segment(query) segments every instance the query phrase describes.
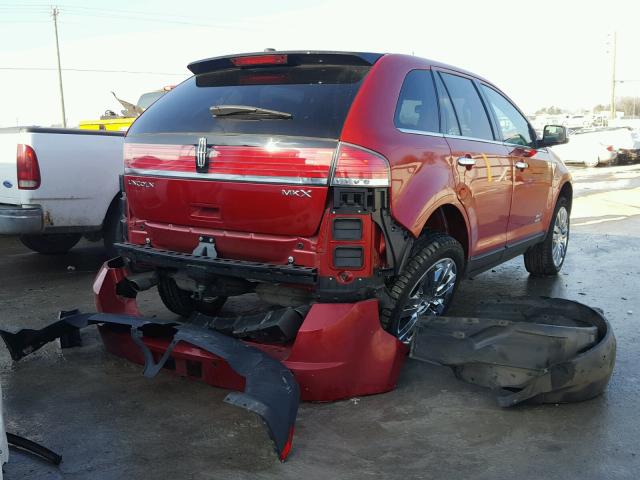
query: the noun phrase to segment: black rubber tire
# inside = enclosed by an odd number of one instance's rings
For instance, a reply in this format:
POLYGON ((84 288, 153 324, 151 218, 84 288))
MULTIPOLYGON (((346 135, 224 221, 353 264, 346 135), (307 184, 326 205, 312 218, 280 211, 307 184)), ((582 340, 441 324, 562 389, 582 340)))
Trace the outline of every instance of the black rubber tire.
POLYGON ((569 201, 565 196, 561 196, 558 200, 544 241, 529 248, 524 254, 524 264, 527 271, 532 275, 549 276, 557 275, 561 269, 567 253, 560 264, 557 268, 553 260, 552 246, 553 238, 553 232, 556 216, 561 207, 565 207, 569 215, 568 220, 568 225, 569 229, 567 243, 570 238, 570 214, 569 201))
POLYGON ((72 248, 81 240, 81 234, 26 234, 20 236, 20 241, 28 248, 36 252, 47 255, 63 254, 68 252, 72 248))
POLYGON ((217 297, 211 302, 197 301, 192 298, 191 292, 180 289, 172 278, 161 275, 158 284, 158 291, 163 304, 172 312, 183 317, 187 318, 196 311, 209 315, 215 315, 222 308, 228 297, 217 297))
POLYGON ((453 291, 446 304, 443 313, 448 309, 463 276, 465 265, 465 256, 463 247, 457 240, 445 234, 439 233, 429 233, 417 240, 412 249, 410 258, 402 271, 387 288, 388 297, 391 301, 380 311, 380 318, 383 328, 393 334, 397 329, 400 314, 409 296, 415 285, 425 272, 439 260, 448 257, 455 261, 457 269, 457 277, 453 291))
POLYGON ((119 194, 112 202, 107 212, 103 225, 103 242, 107 257, 112 258, 116 257, 118 254, 113 244, 124 241, 124 231, 121 217, 122 217, 120 197, 119 194))

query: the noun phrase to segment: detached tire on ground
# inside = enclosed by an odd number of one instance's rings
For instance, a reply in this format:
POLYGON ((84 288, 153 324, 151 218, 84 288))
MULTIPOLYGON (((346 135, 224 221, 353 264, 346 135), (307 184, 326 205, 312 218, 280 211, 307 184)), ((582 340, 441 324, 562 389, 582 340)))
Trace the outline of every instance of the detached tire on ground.
POLYGON ((215 297, 209 301, 197 301, 192 298, 191 292, 180 289, 171 277, 161 276, 158 283, 158 291, 161 299, 165 306, 171 311, 176 314, 186 318, 196 311, 208 315, 214 315, 222 308, 228 297, 215 297))
POLYGON ((565 259, 568 245, 570 229, 570 215, 569 202, 566 197, 562 196, 558 199, 550 225, 544 241, 528 249, 524 255, 524 262, 526 270, 533 275, 541 275, 550 276, 557 275, 561 269, 565 259))
POLYGON ((81 234, 29 234, 20 236, 20 241, 28 248, 39 253, 48 255, 61 254, 66 253, 78 243, 81 238, 81 234))
POLYGON ((403 270, 387 290, 392 303, 381 310, 381 321, 384 328, 401 341, 407 343, 411 340, 417 319, 422 315, 441 315, 446 312, 463 275, 465 264, 465 257, 463 248, 459 242, 446 234, 432 233, 420 238, 413 247, 410 258, 403 270))

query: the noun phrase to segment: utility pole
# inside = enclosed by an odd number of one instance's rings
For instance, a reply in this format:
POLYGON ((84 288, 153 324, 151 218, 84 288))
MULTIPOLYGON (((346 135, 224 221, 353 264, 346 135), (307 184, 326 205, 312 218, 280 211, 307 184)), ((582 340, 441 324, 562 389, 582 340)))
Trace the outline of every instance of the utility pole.
POLYGON ((54 24, 55 36, 57 58, 58 72, 60 95, 62 114, 62 123, 64 128, 67 128, 64 96, 63 89, 62 74, 61 65, 59 44, 58 33, 57 18, 59 14, 59 11, 57 7, 52 7, 52 15, 54 24))
POLYGON ((613 35, 612 66, 612 78, 611 101, 611 105, 610 118, 615 120, 616 112, 615 96, 616 80, 616 64, 617 42, 617 32, 614 31, 613 35))

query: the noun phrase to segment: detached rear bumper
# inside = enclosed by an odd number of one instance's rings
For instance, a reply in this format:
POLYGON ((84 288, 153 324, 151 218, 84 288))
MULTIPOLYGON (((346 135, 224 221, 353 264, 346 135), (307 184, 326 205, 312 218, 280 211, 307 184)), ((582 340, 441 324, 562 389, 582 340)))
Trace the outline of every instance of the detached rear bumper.
POLYGON ((43 223, 43 216, 41 207, 37 206, 24 207, 17 205, 12 205, 0 204, 0 234, 20 234, 37 233, 42 231, 43 223))

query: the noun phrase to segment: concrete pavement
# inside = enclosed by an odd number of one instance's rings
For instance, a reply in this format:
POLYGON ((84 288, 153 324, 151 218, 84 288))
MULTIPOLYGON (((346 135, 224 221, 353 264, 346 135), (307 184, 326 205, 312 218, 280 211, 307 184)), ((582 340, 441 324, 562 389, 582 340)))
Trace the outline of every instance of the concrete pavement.
MULTIPOLYGON (((140 367, 106 354, 93 329, 83 335, 85 346, 62 352, 53 344, 14 365, 5 349, 0 346, 0 372, 8 430, 36 440, 63 454, 63 463, 57 469, 14 451, 4 473, 8 479, 112 479, 135 478, 172 479, 313 479, 317 478, 534 479, 636 479, 640 470, 640 421, 637 410, 640 399, 639 349, 640 287, 640 166, 577 170, 573 226, 568 255, 562 274, 555 278, 529 278, 520 257, 461 285, 451 314, 468 314, 483 298, 528 295, 545 295, 573 299, 603 309, 613 325, 618 341, 618 361, 607 394, 590 401, 568 405, 523 406, 507 410, 498 408, 487 390, 457 381, 448 369, 410 361, 403 370, 397 390, 386 394, 327 404, 301 404, 292 456, 285 465, 277 462, 264 429, 254 416, 221 402, 227 392, 161 372, 153 381, 142 378, 140 367)), ((87 311, 94 309, 90 283, 104 257, 100 248, 84 242, 65 256, 47 257, 27 251, 15 238, 0 238, 0 324, 3 328, 40 327, 52 321, 57 310, 77 307, 87 311)), ((146 292, 140 304, 146 313, 169 316, 152 292, 146 292)), ((251 298, 236 300, 225 307, 229 312, 252 308, 251 298)))

